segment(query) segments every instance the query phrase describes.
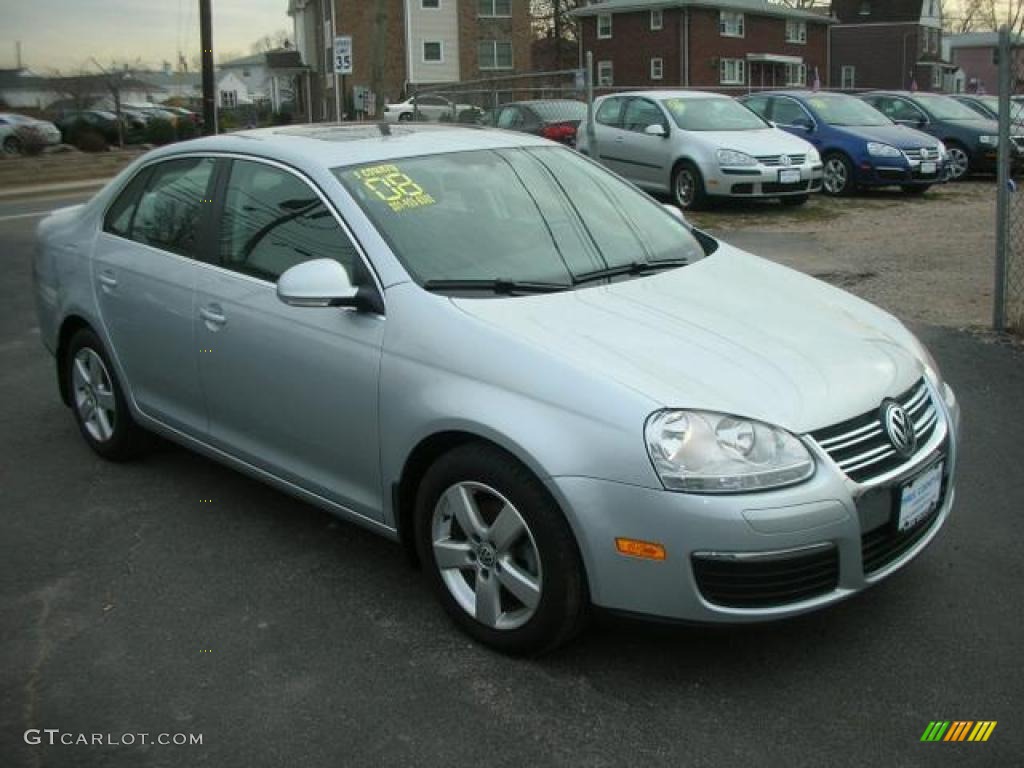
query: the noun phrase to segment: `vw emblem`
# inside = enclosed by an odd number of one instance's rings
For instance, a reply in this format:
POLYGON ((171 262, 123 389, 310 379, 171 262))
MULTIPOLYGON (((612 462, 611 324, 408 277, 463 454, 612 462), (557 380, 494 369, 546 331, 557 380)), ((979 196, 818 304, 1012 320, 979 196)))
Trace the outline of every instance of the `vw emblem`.
POLYGON ((779 159, 780 165, 785 166, 790 166, 792 163, 792 159, 787 155, 781 155, 779 159))
POLYGON ((883 405, 881 415, 883 428, 896 453, 902 457, 908 457, 914 453, 917 447, 917 438, 913 421, 903 407, 895 401, 886 401, 883 405))

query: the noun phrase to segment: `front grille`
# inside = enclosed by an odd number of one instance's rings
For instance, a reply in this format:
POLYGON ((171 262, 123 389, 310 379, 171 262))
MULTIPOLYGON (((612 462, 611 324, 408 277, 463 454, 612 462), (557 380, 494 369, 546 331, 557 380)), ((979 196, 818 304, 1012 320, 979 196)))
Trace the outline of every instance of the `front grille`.
MULTIPOLYGON (((812 433, 811 436, 849 478, 859 483, 864 482, 897 468, 908 462, 907 458, 899 455, 884 432, 880 408, 857 417, 812 433)), ((895 398, 904 408, 913 421, 919 447, 924 445, 933 434, 938 424, 939 414, 925 382, 922 378, 912 387, 895 398)))
POLYGON ((804 181, 794 183, 784 184, 776 182, 764 182, 761 186, 761 190, 763 194, 807 191, 809 183, 804 181))
POLYGON ((908 159, 915 161, 938 161, 940 158, 940 153, 938 148, 924 147, 904 150, 904 153, 908 159))
POLYGON ((896 529, 894 518, 898 516, 901 488, 886 489, 891 499, 890 519, 883 524, 861 535, 861 550, 864 574, 869 575, 882 569, 903 555, 925 536, 934 523, 945 500, 948 485, 949 469, 947 464, 944 473, 938 502, 933 510, 912 528, 901 532, 896 529))
POLYGON ((764 608, 802 601, 833 591, 838 586, 839 564, 838 550, 834 545, 803 553, 797 552, 768 559, 734 559, 693 554, 692 565, 698 589, 708 602, 724 606, 740 608, 764 608))
POLYGON ((754 185, 751 183, 732 184, 731 190, 731 194, 738 195, 746 195, 753 194, 754 185))
MULTIPOLYGON (((781 159, 782 155, 769 155, 765 156, 757 156, 755 159, 761 164, 767 166, 782 166, 781 159)), ((801 165, 805 163, 806 159, 806 154, 789 154, 790 161, 787 165, 801 165)))

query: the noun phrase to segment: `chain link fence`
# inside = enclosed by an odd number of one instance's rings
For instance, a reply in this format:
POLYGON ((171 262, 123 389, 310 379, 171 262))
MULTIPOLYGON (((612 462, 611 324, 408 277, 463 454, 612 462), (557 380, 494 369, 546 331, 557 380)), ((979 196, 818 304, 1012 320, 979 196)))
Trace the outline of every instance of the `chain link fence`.
POLYGON ((999 152, 996 249, 993 325, 996 330, 1010 330, 1024 334, 1024 46, 1012 38, 1005 26, 1000 32, 997 56, 999 72, 999 152))

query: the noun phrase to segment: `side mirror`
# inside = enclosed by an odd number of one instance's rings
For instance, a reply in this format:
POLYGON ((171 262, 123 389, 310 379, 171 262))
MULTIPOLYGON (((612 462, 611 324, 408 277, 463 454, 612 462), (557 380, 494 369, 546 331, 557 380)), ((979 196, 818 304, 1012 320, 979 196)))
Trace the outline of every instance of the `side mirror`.
POLYGON ((646 135, 661 137, 666 137, 667 133, 664 127, 660 124, 653 124, 648 126, 643 130, 646 135))
POLYGON ((813 122, 805 118, 799 118, 793 123, 793 127, 801 129, 809 133, 813 132, 815 127, 813 122))
POLYGON ((290 306, 299 307, 350 307, 362 311, 376 311, 380 309, 376 293, 353 286, 346 270, 341 264, 332 259, 323 258, 300 263, 285 271, 278 280, 276 292, 279 300, 290 306))
POLYGON ((689 227, 689 223, 681 209, 674 205, 670 204, 663 204, 663 207, 666 211, 685 225, 689 227))

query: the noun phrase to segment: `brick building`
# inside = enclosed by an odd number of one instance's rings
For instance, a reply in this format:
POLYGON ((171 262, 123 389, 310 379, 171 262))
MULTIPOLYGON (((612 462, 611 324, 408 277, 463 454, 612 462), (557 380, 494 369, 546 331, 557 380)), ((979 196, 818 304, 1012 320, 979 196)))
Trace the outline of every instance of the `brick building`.
POLYGON ((945 91, 956 67, 942 58, 942 3, 938 0, 832 0, 832 11, 839 21, 831 28, 831 79, 834 86, 846 89, 917 89, 931 91, 945 91))
MULTIPOLYGON (((965 91, 970 93, 993 94, 998 93, 998 68, 996 62, 996 54, 998 46, 998 32, 979 32, 954 35, 945 35, 941 41, 945 59, 958 68, 959 77, 951 91, 965 91)), ((1014 34, 1011 39, 1013 44, 1011 72, 1014 79, 1012 83, 1012 93, 1019 93, 1024 85, 1021 76, 1024 72, 1024 38, 1014 34)))
POLYGON ((353 40, 353 74, 346 78, 344 104, 351 115, 355 88, 367 88, 375 94, 378 113, 386 102, 400 101, 416 86, 525 72, 531 70, 531 32, 528 0, 332 0, 289 0, 289 13, 294 19, 296 46, 310 70, 305 94, 314 120, 333 120, 336 113, 332 42, 334 35, 350 35, 353 40))
POLYGON ((596 86, 657 87, 680 86, 731 91, 810 85, 817 75, 823 87, 828 84, 828 28, 832 21, 831 17, 762 0, 598 0, 574 12, 580 21, 580 54, 593 51, 596 86))

